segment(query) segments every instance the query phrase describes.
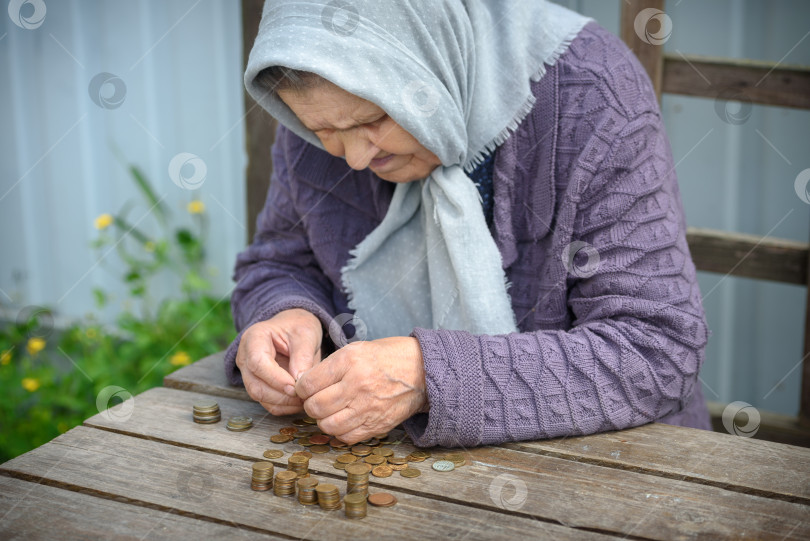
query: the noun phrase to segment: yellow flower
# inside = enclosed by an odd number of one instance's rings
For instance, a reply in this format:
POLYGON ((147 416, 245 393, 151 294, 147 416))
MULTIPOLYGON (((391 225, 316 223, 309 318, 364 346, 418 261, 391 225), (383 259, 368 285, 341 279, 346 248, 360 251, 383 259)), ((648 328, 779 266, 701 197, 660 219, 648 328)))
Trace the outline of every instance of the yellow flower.
POLYGON ((205 206, 203 202, 199 200, 194 200, 188 203, 187 208, 188 212, 192 214, 202 214, 205 210, 205 206))
POLYGON ((170 363, 174 366, 183 366, 187 365, 191 363, 191 358, 186 352, 182 351, 177 351, 170 359, 170 363))
POLYGON ((147 241, 144 245, 145 252, 152 253, 155 251, 156 246, 154 242, 152 241, 147 241))
POLYGON ((113 217, 109 214, 106 213, 99 216, 94 220, 94 224, 95 228, 99 230, 103 230, 110 226, 114 221, 113 217))
POLYGON ((96 329, 92 328, 88 328, 85 333, 88 339, 92 339, 96 338, 97 334, 97 333, 96 329))
POLYGON ((34 356, 44 349, 46 344, 45 340, 39 337, 33 337, 28 340, 26 348, 30 356, 34 356))
POLYGON ((11 362, 12 358, 12 350, 7 350, 0 354, 0 364, 5 365, 9 364, 11 362))
POLYGON ((40 386, 40 381, 35 378, 23 378, 21 383, 23 388, 29 392, 35 392, 40 386))

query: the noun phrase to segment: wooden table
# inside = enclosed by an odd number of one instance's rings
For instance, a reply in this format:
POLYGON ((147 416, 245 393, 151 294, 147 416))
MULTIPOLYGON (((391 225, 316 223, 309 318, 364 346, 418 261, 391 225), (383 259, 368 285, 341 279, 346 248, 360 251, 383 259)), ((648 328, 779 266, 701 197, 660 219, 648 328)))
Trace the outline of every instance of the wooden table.
MULTIPOLYGON (((469 464, 449 473, 434 472, 429 461, 417 465, 424 473, 417 479, 372 477, 370 491, 389 491, 399 499, 393 508, 369 508, 366 519, 348 520, 342 511, 328 512, 250 488, 251 465, 266 449, 279 447, 267 439, 292 419, 271 417, 242 390, 226 384, 220 355, 211 356, 166 377, 164 387, 152 389, 92 418, 48 443, 0 466, 0 538, 39 538, 228 539, 232 538, 309 539, 582 539, 661 539, 702 538, 810 539, 810 449, 660 424, 593 436, 518 443, 464 450, 469 464), (214 425, 194 424, 191 418, 192 402, 212 395, 219 402, 224 420, 214 425), (248 414, 256 421, 251 431, 229 432, 223 427, 229 415, 248 414)), ((309 470, 320 480, 333 482, 345 490, 345 473, 333 468, 335 452, 312 457, 309 470)), ((288 454, 275 462, 277 471, 285 467, 288 454)))

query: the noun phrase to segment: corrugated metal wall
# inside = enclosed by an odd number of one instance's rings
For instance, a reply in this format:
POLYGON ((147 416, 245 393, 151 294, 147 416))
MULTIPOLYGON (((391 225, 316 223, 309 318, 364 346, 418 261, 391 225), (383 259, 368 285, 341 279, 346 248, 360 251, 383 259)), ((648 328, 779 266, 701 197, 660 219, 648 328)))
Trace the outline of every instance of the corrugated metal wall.
MULTIPOLYGON (((210 213, 211 263, 220 271, 216 289, 224 295, 232 287, 228 278, 234 257, 244 243, 243 146, 240 21, 237 2, 177 0, 169 2, 47 2, 47 15, 39 29, 23 30, 5 18, 0 26, 0 112, 0 228, 3 236, 0 260, 0 296, 10 295, 23 304, 55 304, 70 315, 90 310, 92 285, 115 289, 116 280, 86 247, 95 234, 91 218, 119 207, 135 193, 111 149, 117 146, 128 161, 141 165, 179 216, 190 197, 201 196, 210 213), (167 177, 168 162, 179 152, 191 152, 203 158, 209 171, 203 187, 195 192, 180 190, 167 177), (127 84, 124 102, 116 109, 100 109, 88 96, 88 84, 100 71, 115 74, 127 84)), ((662 108, 672 144, 688 219, 691 225, 807 241, 810 231, 810 208, 797 197, 792 184, 799 172, 810 167, 810 112, 743 104, 665 95, 662 108), (737 124, 725 120, 726 111, 745 120, 737 124)), ((764 409, 794 414, 797 410, 806 288, 701 273, 700 281, 712 333, 702 377, 707 398, 724 401, 744 400, 764 409)), ((669 0, 666 7, 674 28, 665 48, 668 52, 750 58, 810 65, 810 3, 800 0, 669 0)), ((620 0, 560 0, 563 4, 593 17, 611 31, 618 32, 620 0)))

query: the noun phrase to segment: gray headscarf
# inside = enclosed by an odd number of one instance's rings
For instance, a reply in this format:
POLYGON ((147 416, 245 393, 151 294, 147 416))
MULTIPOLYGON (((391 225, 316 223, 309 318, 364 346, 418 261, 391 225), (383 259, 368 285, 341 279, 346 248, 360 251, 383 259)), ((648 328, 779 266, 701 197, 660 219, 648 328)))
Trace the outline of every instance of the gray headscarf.
POLYGON ((589 20, 557 5, 538 0, 267 0, 245 75, 246 89, 267 111, 301 137, 322 149, 319 139, 304 127, 284 102, 255 82, 256 75, 264 68, 277 65, 315 73, 347 91, 376 104, 442 161, 427 179, 397 185, 388 212, 380 225, 353 249, 341 276, 353 310, 367 329, 367 339, 408 335, 415 326, 464 330, 475 333, 498 334, 517 331, 499 252, 485 222, 477 189, 463 171, 470 170, 508 137, 535 104, 529 81, 540 79, 589 20))

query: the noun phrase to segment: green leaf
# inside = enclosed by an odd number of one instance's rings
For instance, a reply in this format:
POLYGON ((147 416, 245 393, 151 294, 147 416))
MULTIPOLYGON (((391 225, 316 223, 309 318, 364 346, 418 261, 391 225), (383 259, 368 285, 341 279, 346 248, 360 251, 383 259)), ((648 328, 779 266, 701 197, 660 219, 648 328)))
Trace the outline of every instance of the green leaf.
POLYGON ((161 221, 165 224, 167 211, 162 201, 162 198, 159 199, 151 185, 142 172, 136 165, 130 165, 129 169, 134 179, 136 184, 140 189, 150 207, 155 213, 161 221))

